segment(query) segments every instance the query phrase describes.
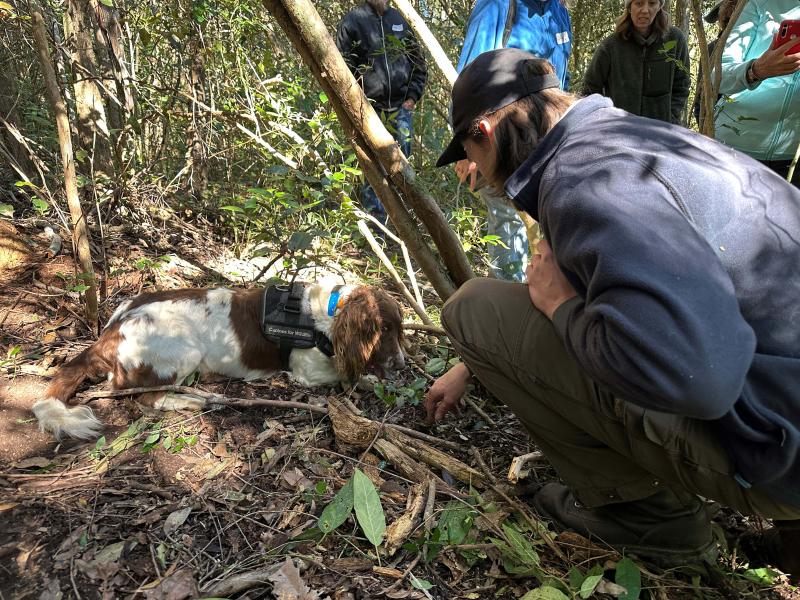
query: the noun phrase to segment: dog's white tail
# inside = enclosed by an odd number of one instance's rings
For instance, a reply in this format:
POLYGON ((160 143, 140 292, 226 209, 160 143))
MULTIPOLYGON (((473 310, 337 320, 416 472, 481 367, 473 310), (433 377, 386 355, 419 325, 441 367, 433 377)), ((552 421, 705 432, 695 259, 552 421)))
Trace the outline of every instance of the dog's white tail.
POLYGON ((99 431, 102 427, 102 423, 95 417, 91 409, 87 406, 80 406, 69 408, 61 401, 53 397, 49 397, 38 401, 33 405, 32 410, 38 420, 41 431, 50 431, 58 440, 64 435, 76 438, 85 439, 92 439, 97 437, 99 431))

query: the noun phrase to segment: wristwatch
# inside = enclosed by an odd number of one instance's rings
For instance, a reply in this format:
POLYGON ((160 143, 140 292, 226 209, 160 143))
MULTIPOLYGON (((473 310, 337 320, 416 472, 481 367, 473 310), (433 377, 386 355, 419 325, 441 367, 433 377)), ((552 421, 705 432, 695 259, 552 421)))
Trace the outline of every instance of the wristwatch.
POLYGON ((756 61, 752 60, 750 63, 746 72, 746 77, 747 83, 751 85, 757 83, 763 80, 756 76, 754 70, 754 65, 756 61))

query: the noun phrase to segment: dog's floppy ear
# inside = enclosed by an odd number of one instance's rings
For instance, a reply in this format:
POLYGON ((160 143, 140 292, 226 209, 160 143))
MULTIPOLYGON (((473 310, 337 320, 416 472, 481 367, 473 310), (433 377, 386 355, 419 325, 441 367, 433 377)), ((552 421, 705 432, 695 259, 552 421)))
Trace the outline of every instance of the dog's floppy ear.
POLYGON ((380 339, 382 323, 378 302, 373 293, 367 288, 358 288, 349 294, 344 304, 337 313, 332 328, 332 338, 335 354, 334 360, 337 369, 342 376, 351 381, 365 374, 367 365, 380 339))

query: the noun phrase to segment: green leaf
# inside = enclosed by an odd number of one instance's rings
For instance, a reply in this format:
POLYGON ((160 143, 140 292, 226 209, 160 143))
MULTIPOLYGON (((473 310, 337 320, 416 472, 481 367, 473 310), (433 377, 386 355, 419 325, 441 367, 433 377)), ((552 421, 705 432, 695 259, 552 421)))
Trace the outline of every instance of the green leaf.
POLYGON ((445 368, 446 364, 443 358, 437 357, 428 361, 425 367, 426 372, 430 373, 435 375, 441 373, 445 368))
POLYGON ((569 598, 562 592, 556 588, 549 586, 544 586, 530 591, 519 600, 569 600, 569 598))
POLYGON ((318 528, 325 534, 329 533, 337 528, 345 521, 352 511, 354 502, 353 487, 353 480, 351 477, 322 512, 318 520, 318 528))
POLYGON ((755 569, 749 569, 743 572, 743 577, 748 580, 760 585, 771 586, 775 583, 776 572, 768 568, 759 568, 755 569))
POLYGON ((537 568, 540 563, 538 554, 534 549, 530 541, 515 528, 507 523, 503 523, 503 529, 510 547, 513 552, 522 564, 531 568, 537 568))
POLYGON ((4 203, 0 203, 0 216, 9 218, 13 218, 14 209, 12 205, 4 203))
POLYGON ((629 558, 626 557, 617 563, 615 575, 615 583, 627 589, 626 593, 619 596, 620 600, 638 600, 641 592, 641 575, 640 570, 637 564, 629 558))
POLYGON ((101 4, 102 4, 108 7, 113 7, 113 1, 111 0, 100 0, 101 4))
POLYGON ((419 579, 412 574, 414 573, 410 574, 411 579, 411 583, 414 588, 422 590, 428 590, 432 588, 433 584, 428 581, 423 579, 419 579))
POLYGON ((586 599, 593 595, 596 588, 602 579, 604 575, 600 574, 598 575, 593 575, 586 577, 581 586, 579 594, 581 598, 586 599))
POLYGON ((145 440, 144 444, 147 445, 153 444, 159 440, 161 434, 159 430, 155 432, 151 433, 145 440))
POLYGON ((49 208, 49 204, 45 201, 39 198, 32 198, 32 204, 34 208, 37 212, 42 213, 46 212, 49 208))
POLYGON ((470 506, 458 501, 450 501, 444 508, 438 523, 438 528, 442 531, 441 540, 444 544, 457 545, 463 543, 473 524, 476 513, 470 506))
POLYGON ((382 543, 384 534, 386 528, 385 517, 378 493, 371 481, 362 471, 356 469, 353 476, 353 495, 354 507, 357 520, 367 538, 374 546, 378 546, 382 543))
POLYGON ((95 446, 95 450, 99 451, 100 450, 104 447, 106 443, 106 439, 105 436, 101 436, 96 442, 95 446))

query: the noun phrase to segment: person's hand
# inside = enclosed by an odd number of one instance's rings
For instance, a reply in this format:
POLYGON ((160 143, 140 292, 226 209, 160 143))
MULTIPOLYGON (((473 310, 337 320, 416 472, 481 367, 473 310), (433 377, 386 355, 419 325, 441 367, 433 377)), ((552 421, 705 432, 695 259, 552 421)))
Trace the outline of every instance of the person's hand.
POLYGON ((477 178, 478 172, 476 163, 472 162, 467 159, 463 159, 456 162, 454 168, 460 182, 463 183, 469 176, 470 180, 469 186, 471 190, 474 190, 477 178))
POLYGON ((449 412, 453 411, 460 415, 460 410, 470 376, 470 372, 464 363, 458 363, 443 375, 438 378, 431 387, 425 397, 424 404, 427 424, 431 424, 440 420, 449 412))
POLYGON ((533 256, 526 270, 527 282, 530 297, 534 306, 552 320, 553 315, 557 308, 566 301, 578 295, 556 263, 555 257, 547 241, 543 239, 537 245, 538 254, 533 256))
POLYGON ((797 43, 797 39, 793 39, 774 49, 770 49, 765 52, 757 59, 753 65, 753 75, 760 80, 768 79, 768 78, 790 74, 800 71, 800 53, 785 55, 784 53, 797 43))
POLYGON ((403 108, 407 110, 413 110, 415 107, 415 102, 413 99, 409 99, 405 101, 404 101, 402 105, 403 108))

